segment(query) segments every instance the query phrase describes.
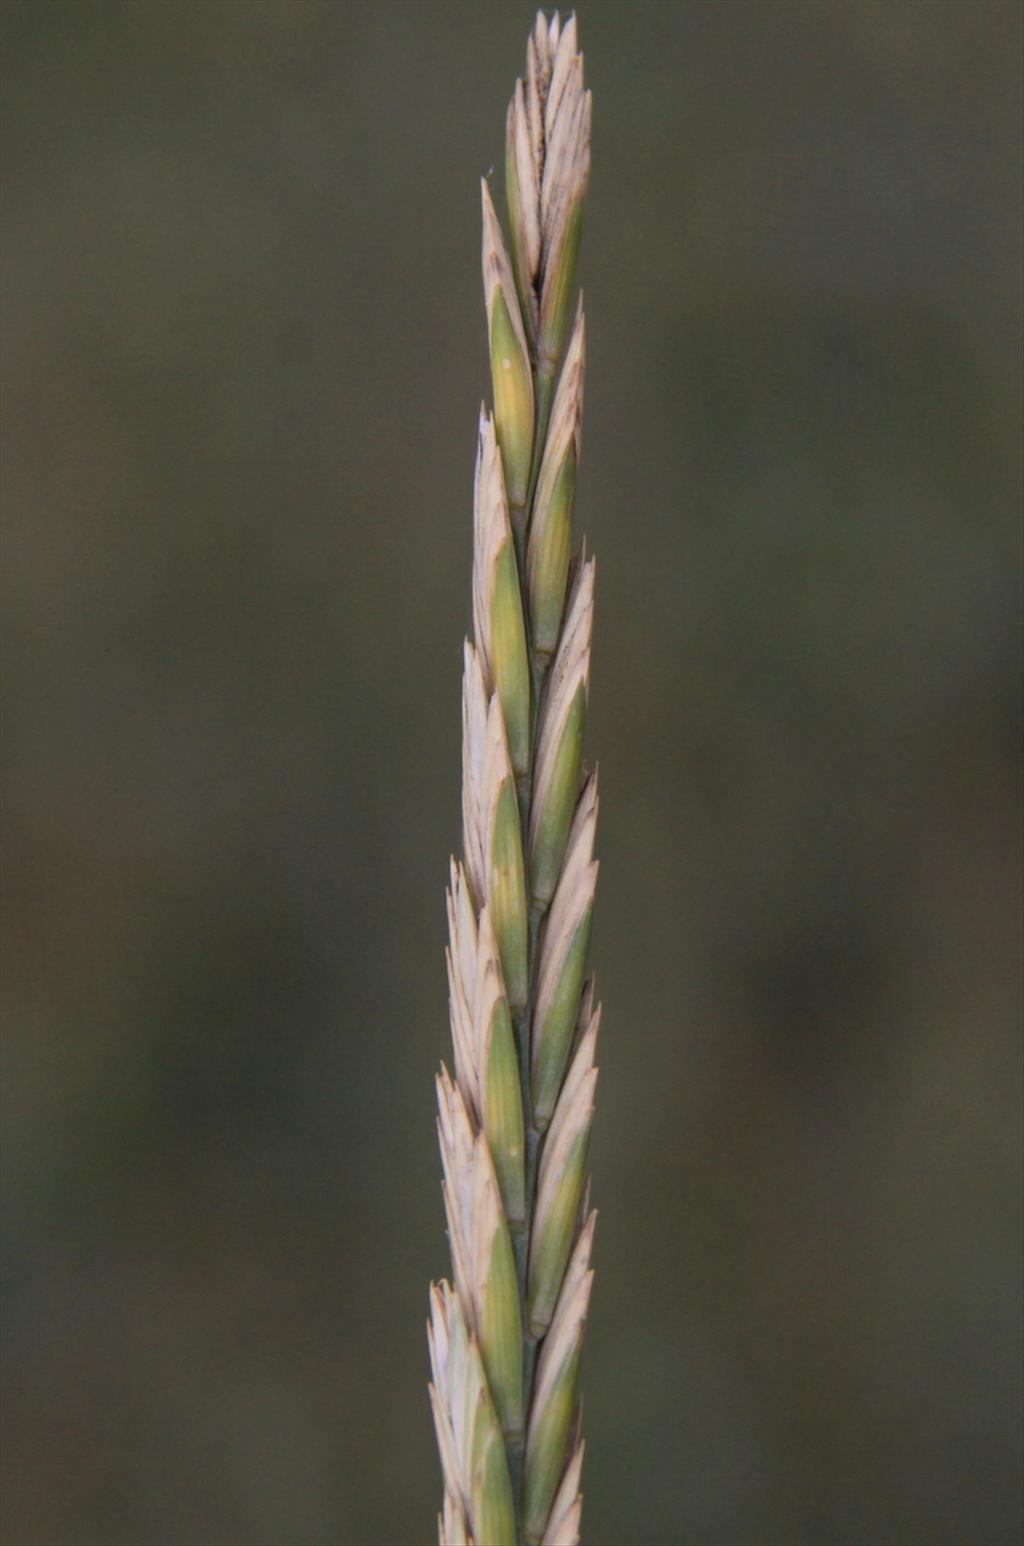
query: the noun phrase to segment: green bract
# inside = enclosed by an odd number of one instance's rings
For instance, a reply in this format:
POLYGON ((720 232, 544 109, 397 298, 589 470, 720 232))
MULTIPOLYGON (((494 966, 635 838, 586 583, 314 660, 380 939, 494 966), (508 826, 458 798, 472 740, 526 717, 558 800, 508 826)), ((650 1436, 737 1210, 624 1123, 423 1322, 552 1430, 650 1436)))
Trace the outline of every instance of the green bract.
POLYGON ((522 776, 528 771, 530 752, 530 674, 523 614, 523 608, 514 545, 510 535, 503 545, 496 560, 491 613, 491 657, 495 684, 505 718, 510 758, 517 775, 522 776))
POLYGON ((539 1023, 535 1023, 533 1034, 533 1099, 535 1120, 545 1127, 552 1114, 561 1084, 576 1022, 586 965, 593 906, 588 906, 577 926, 557 977, 557 984, 547 1012, 539 1023))
POLYGON ((521 1226, 524 1216, 525 1194, 525 1153, 522 1093, 511 1020, 507 1003, 502 999, 494 1006, 489 1035, 485 1043, 485 1061, 482 1073, 482 1111, 483 1129, 491 1151, 508 1219, 513 1226, 521 1226))
POLYGON ((557 644, 564 606, 566 582, 571 548, 571 529, 576 470, 575 449, 570 445, 549 490, 540 485, 531 524, 528 566, 534 647, 540 653, 550 656, 557 644))
POLYGON ((564 1467, 570 1426, 576 1409, 576 1394, 580 1356, 579 1340, 575 1340, 566 1352, 549 1393, 531 1428, 525 1475, 524 1519, 527 1538, 541 1540, 556 1489, 564 1467))
POLYGON ((507 1228, 503 1227, 495 1232, 491 1250, 491 1257, 480 1313, 480 1338, 483 1360, 502 1427, 507 1435, 520 1434, 523 1424, 523 1399, 522 1321, 515 1266, 507 1228))
POLYGON ((575 202, 568 217, 559 247, 553 258, 545 280, 545 286, 541 309, 538 351, 541 361, 550 362, 552 370, 560 357, 573 294, 582 227, 582 198, 575 202))
POLYGON ((478 1432, 474 1447, 475 1452, 471 1486, 474 1521, 481 1541, 493 1542, 495 1546, 515 1546, 516 1538, 514 1505, 505 1448, 501 1432, 491 1413, 487 1421, 482 1411, 477 1422, 478 1432))
POLYGON ((573 1139, 562 1170, 552 1181, 549 1205, 535 1226, 532 1243, 529 1277, 529 1304, 528 1317, 531 1330, 541 1336, 549 1325, 572 1244, 585 1176, 590 1123, 573 1139))
POLYGON ((496 428, 503 459, 507 494, 510 506, 521 508, 525 506, 533 446, 533 393, 529 364, 513 325, 504 293, 499 289, 495 293, 491 308, 490 331, 490 351, 496 428))
POLYGON ((489 898, 509 1002, 514 1009, 525 1005, 527 993, 527 909, 519 811, 513 780, 509 777, 500 790, 495 814, 490 871, 488 878, 489 898))
POLYGON ((558 744, 552 774, 543 807, 537 811, 531 848, 531 896, 535 903, 548 904, 554 894, 566 845, 566 841, 579 787, 583 736, 586 713, 586 691, 581 682, 572 700, 558 744))

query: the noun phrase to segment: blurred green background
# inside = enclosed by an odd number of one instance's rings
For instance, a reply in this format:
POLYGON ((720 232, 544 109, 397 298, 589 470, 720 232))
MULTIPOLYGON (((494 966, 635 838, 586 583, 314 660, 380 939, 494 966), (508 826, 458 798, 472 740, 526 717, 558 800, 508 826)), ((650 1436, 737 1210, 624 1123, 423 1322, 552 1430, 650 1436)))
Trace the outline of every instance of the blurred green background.
MULTIPOLYGON (((440 1487, 425 1389, 426 1283, 446 1267, 431 1077, 447 1046, 443 885, 458 826, 460 644, 469 622, 470 487, 478 401, 487 387, 479 272, 477 178, 501 160, 505 106, 533 16, 530 4, 51 0, 6 6, 6 1327, 4 1540, 11 1546, 417 1546, 432 1540, 440 1487)), ((579 16, 595 102, 594 172, 583 261, 591 333, 580 522, 600 560, 590 746, 602 765, 602 885, 594 951, 606 1012, 594 1157, 599 1276, 585 1370, 588 1544, 1009 1543, 1020 1535, 1020 5, 997 3, 590 3, 579 16)))

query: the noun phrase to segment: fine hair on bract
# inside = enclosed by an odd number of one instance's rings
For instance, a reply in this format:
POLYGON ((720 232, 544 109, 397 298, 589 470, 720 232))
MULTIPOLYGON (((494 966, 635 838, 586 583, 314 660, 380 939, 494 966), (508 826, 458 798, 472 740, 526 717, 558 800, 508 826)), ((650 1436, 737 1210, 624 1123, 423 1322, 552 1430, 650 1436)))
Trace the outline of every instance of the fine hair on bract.
POLYGON ((505 174, 506 238, 486 179, 482 185, 483 283, 494 405, 480 412, 473 496, 472 640, 464 645, 462 701, 462 858, 450 863, 447 964, 454 1075, 442 1067, 437 1083, 444 1198, 454 1278, 431 1287, 428 1329, 432 1405, 445 1485, 438 1535, 442 1546, 576 1546, 580 1533, 582 1460, 578 1371, 591 1289, 595 1215, 589 1207, 588 1149, 597 1074, 595 1056, 600 1014, 586 962, 596 884, 597 778, 582 764, 594 603, 594 560, 573 542, 573 506, 580 455, 586 330, 575 275, 589 170, 591 110, 574 16, 564 22, 538 14, 507 115, 505 174))

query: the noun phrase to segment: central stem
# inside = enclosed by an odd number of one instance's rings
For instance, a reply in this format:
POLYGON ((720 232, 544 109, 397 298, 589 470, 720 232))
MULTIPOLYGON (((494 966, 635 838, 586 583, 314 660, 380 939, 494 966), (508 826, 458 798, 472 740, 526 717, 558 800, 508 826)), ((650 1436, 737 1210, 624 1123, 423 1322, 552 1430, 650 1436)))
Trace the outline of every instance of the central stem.
MULTIPOLYGON (((513 1013, 513 1027, 518 1058, 526 1144, 524 1217, 512 1236, 523 1332, 523 1432, 508 1443, 507 1452, 517 1522, 518 1546, 526 1546, 523 1531, 525 1451, 539 1339, 529 1325, 529 1256, 542 1134, 536 1124, 533 1110, 531 1060, 531 1017, 535 995, 539 936, 545 909, 543 904, 531 903, 528 916, 528 987, 526 1004, 513 1013)), ((531 649, 530 657, 533 692, 533 720, 529 769, 518 785, 524 864, 524 869, 529 881, 529 838, 532 790, 540 700, 547 663, 531 649)), ((516 523, 517 549, 525 538, 524 523, 516 523)), ((520 577, 525 615, 528 603, 520 577)))
MULTIPOLYGON (((526 1145, 524 1217, 512 1236, 520 1302, 523 1342, 523 1432, 506 1443, 515 1510, 518 1546, 528 1546, 524 1522, 525 1456, 539 1339, 529 1325, 529 1255, 543 1133, 536 1124, 533 1108, 531 1074, 531 1021, 535 998, 539 939, 547 904, 531 901, 528 916, 528 987, 526 1004, 513 1013, 513 1027, 518 1057, 526 1145)), ((541 704, 550 657, 533 648, 526 569, 528 530, 550 417, 556 362, 540 359, 534 367, 535 416, 534 445, 527 497, 523 505, 510 505, 510 522, 513 532, 524 621, 528 637, 531 680, 531 738, 529 767, 517 781, 525 874, 528 894, 530 890, 529 857, 533 785, 541 704)))
MULTIPOLYGON (((535 997, 539 936, 546 907, 532 901, 528 916, 528 988, 526 1005, 512 1016, 518 1058, 526 1144, 524 1218, 512 1237, 520 1303, 523 1340, 523 1432, 508 1444, 507 1453, 516 1514, 518 1546, 527 1546, 523 1527, 525 1452, 539 1339, 529 1326, 529 1255, 542 1135, 535 1121, 532 1097, 531 1044, 531 1016, 535 997)), ((529 881, 529 838, 533 778, 540 704, 547 662, 531 649, 530 657, 534 704, 530 765, 518 788, 525 872, 529 881)), ((526 595, 522 598, 526 613, 526 595)))

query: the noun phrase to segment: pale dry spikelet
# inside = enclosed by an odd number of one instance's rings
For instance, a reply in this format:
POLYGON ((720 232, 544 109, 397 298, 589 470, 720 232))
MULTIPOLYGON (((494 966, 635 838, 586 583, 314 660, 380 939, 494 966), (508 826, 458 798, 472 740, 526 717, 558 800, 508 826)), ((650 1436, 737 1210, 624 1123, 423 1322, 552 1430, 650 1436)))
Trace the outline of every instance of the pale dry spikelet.
POLYGON ((445 1485, 438 1535, 442 1546, 576 1546, 580 1533, 582 1459, 577 1375, 594 1273, 590 1266, 596 1215, 590 1210, 587 1158, 597 1073, 595 1058, 600 1012, 585 974, 598 866, 594 858, 598 781, 582 767, 594 606, 594 560, 573 556, 572 514, 581 449, 585 329, 581 300, 570 331, 582 210, 590 168, 590 94, 585 90, 575 20, 539 15, 528 43, 525 78, 517 82, 507 117, 506 190, 510 237, 507 243, 487 183, 483 183, 483 280, 494 406, 479 416, 473 511, 473 633, 464 649, 462 701, 462 861, 452 860, 449 885, 447 967, 455 1078, 443 1067, 437 1083, 444 1194, 454 1281, 430 1289, 431 1398, 445 1485))

